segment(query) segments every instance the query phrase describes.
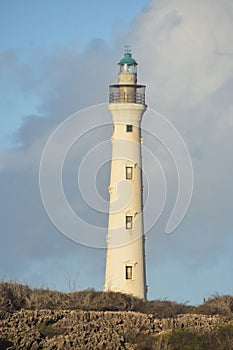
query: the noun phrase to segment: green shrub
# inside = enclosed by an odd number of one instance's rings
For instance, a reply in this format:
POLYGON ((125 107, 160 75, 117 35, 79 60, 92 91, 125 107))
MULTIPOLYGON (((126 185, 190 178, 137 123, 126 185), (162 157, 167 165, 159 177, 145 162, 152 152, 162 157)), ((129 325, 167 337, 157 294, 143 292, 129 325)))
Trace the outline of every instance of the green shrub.
POLYGON ((163 333, 155 336, 142 333, 134 335, 129 329, 126 334, 126 339, 128 343, 136 345, 136 350, 233 350, 233 325, 223 325, 211 331, 212 332, 198 333, 197 331, 193 331, 182 329, 177 330, 177 329, 167 333, 163 333))
POLYGON ((215 329, 210 332, 200 333, 183 329, 181 330, 173 330, 168 337, 168 349, 171 350, 233 350, 233 325, 225 325, 215 329))

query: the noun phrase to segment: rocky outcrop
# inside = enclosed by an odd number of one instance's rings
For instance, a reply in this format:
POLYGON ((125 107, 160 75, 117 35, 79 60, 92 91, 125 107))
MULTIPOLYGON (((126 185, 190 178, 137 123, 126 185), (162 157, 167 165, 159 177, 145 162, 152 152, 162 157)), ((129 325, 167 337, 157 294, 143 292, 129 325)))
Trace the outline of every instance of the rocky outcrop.
POLYGON ((200 332, 204 331, 207 332, 220 325, 226 322, 225 317, 215 316, 193 315, 189 314, 185 315, 180 315, 170 319, 159 319, 149 313, 149 315, 132 312, 92 312, 75 310, 71 311, 45 310, 34 311, 23 310, 13 313, 5 313, 0 314, 0 349, 31 350, 81 349, 79 350, 90 349, 94 350, 102 349, 121 350, 126 349, 130 350, 137 349, 136 345, 132 344, 129 340, 133 335, 137 336, 137 334, 154 335, 164 332, 168 332, 173 329, 191 329, 200 332))

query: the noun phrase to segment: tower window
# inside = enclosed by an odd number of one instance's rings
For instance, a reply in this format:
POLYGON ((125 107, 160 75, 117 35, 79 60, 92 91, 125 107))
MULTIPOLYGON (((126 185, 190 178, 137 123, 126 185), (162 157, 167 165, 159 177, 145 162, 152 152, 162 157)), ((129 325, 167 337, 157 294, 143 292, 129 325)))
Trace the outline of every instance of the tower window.
POLYGON ((133 278, 133 266, 125 266, 125 278, 128 280, 132 280, 133 278))
POLYGON ((126 179, 128 180, 132 180, 133 176, 133 167, 131 166, 126 166, 126 179))
POLYGON ((133 217, 131 216, 126 216, 126 229, 132 229, 133 219, 133 217))
POLYGON ((126 132, 133 132, 133 125, 131 125, 127 124, 126 127, 126 132))

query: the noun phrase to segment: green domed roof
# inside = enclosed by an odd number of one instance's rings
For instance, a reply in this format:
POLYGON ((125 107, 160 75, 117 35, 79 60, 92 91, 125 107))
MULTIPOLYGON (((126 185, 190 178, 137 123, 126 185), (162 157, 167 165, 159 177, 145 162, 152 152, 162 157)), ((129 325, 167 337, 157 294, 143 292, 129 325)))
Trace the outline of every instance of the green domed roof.
POLYGON ((120 60, 119 64, 121 65, 121 64, 123 65, 124 64, 137 65, 137 62, 132 58, 132 54, 130 52, 126 52, 124 55, 124 57, 120 60))

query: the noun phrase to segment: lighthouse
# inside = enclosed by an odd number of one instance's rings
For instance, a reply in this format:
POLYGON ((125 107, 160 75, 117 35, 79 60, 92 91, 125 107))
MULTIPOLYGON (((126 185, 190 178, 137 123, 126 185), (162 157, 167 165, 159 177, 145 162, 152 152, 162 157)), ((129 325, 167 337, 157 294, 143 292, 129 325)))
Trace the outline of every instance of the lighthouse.
POLYGON ((130 51, 126 50, 123 57, 118 64, 119 68, 118 77, 118 84, 110 85, 109 103, 108 108, 111 114, 113 122, 112 145, 111 172, 110 178, 109 193, 110 201, 107 240, 106 269, 104 291, 109 291, 120 292, 132 295, 146 300, 145 246, 145 240, 143 224, 143 194, 141 144, 143 140, 141 136, 141 122, 143 114, 146 110, 145 97, 145 85, 137 85, 137 63, 132 56, 130 51))

